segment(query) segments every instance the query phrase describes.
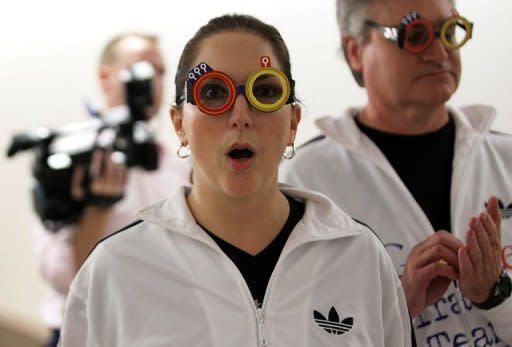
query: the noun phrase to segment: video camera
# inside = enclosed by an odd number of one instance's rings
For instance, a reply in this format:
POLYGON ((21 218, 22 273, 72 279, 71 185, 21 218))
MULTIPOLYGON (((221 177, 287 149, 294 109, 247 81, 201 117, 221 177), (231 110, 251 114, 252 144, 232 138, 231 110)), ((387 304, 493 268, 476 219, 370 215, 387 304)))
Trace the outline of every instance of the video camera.
POLYGON ((36 180, 31 192, 35 209, 44 226, 51 231, 56 231, 62 226, 76 222, 80 218, 83 208, 88 205, 98 205, 109 206, 123 197, 111 198, 95 196, 89 190, 90 179, 87 175, 84 184, 85 198, 79 202, 73 199, 71 193, 71 182, 73 171, 78 163, 88 169, 93 151, 97 148, 111 150, 113 159, 124 163, 127 167, 139 166, 148 171, 158 169, 158 150, 156 142, 145 124, 147 107, 153 105, 152 81, 155 71, 150 63, 141 61, 122 71, 119 76, 124 85, 126 107, 115 108, 113 112, 106 113, 95 119, 79 123, 71 124, 58 129, 38 128, 14 134, 6 156, 12 157, 21 151, 34 149, 34 160, 31 172, 36 180))

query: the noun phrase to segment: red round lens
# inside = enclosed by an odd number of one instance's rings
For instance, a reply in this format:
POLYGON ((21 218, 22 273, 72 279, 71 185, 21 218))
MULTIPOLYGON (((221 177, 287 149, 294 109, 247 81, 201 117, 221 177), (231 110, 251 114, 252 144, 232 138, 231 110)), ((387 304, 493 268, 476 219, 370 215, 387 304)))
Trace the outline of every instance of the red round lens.
POLYGON ((230 77, 223 73, 218 71, 211 71, 201 76, 194 84, 193 94, 196 105, 201 111, 210 115, 219 115, 224 113, 231 108, 236 98, 236 87, 230 77), (204 90, 208 87, 210 92, 212 89, 218 97, 215 102, 205 102, 204 95, 204 90), (209 82, 209 83, 205 88, 205 82, 209 82), (212 83, 209 81, 217 81, 217 83, 212 83), (220 89, 222 95, 218 96, 220 89))
POLYGON ((419 53, 425 50, 431 45, 434 38, 434 31, 433 26, 431 22, 422 18, 420 18, 415 20, 408 24, 405 29, 404 44, 404 48, 409 51, 415 53, 419 53))

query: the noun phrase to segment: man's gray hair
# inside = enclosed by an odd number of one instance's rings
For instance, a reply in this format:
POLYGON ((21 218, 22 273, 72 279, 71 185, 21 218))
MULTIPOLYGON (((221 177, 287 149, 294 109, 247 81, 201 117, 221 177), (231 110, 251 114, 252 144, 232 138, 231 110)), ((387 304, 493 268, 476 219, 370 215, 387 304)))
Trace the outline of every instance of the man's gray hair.
MULTIPOLYGON (((341 39, 346 35, 353 38, 363 44, 364 39, 365 27, 364 23, 367 13, 367 9, 373 0, 336 0, 336 16, 341 39)), ((362 72, 353 70, 348 60, 346 48, 342 40, 342 48, 344 56, 354 78, 359 86, 364 87, 364 80, 362 72)))
POLYGON ((339 30, 341 36, 350 36, 356 39, 362 39, 364 30, 364 19, 365 21, 368 6, 371 4, 372 0, 336 0, 336 14, 339 30))

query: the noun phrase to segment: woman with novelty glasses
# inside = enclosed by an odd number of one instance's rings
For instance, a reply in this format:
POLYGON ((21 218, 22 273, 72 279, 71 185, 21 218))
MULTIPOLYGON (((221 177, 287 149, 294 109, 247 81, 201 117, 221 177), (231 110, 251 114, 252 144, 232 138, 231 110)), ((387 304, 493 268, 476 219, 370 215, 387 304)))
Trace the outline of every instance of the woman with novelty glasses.
POLYGON ((178 156, 192 155, 194 186, 177 190, 168 200, 157 203, 140 212, 141 220, 99 243, 83 266, 70 290, 60 346, 295 346, 409 346, 411 340, 409 317, 399 279, 381 243, 369 229, 346 215, 322 195, 277 184, 278 166, 283 156, 291 158, 301 110, 295 98, 288 50, 280 34, 275 28, 249 16, 227 15, 213 19, 199 30, 184 48, 176 74, 176 105, 169 111, 181 145, 178 156))

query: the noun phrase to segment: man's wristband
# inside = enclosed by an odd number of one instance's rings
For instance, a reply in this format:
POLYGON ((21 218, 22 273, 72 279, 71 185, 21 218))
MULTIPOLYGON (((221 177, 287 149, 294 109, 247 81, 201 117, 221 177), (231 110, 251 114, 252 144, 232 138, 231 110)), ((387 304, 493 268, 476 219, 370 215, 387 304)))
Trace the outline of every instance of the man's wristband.
POLYGON ((485 310, 489 310, 503 303, 506 299, 510 297, 512 293, 512 281, 505 270, 504 268, 500 274, 496 283, 492 290, 491 295, 487 300, 479 304, 473 303, 473 305, 480 309, 485 310))

